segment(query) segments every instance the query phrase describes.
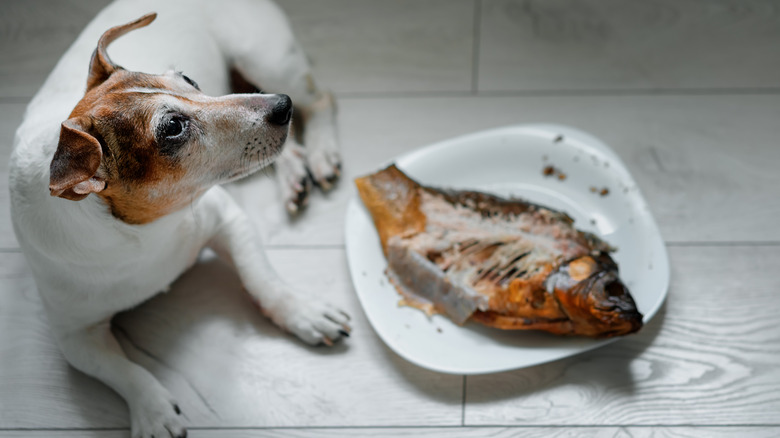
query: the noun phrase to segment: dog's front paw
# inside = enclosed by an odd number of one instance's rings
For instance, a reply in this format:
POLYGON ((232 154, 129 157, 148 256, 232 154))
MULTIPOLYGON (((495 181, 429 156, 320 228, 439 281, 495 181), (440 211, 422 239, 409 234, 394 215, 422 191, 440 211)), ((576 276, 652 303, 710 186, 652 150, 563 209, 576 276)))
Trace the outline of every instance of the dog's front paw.
POLYGON ((315 184, 326 191, 331 189, 340 176, 342 163, 338 148, 338 142, 334 122, 323 115, 320 115, 310 121, 305 134, 306 156, 306 165, 315 184))
POLYGON ((349 323, 350 317, 345 312, 319 300, 297 298, 287 299, 283 305, 273 311, 271 318, 283 328, 294 334, 309 345, 323 345, 331 346, 337 341, 344 337, 349 337, 351 330, 349 323))
POLYGON ((307 167, 315 184, 326 191, 331 189, 340 176, 342 164, 340 155, 336 121, 336 105, 332 93, 322 93, 316 102, 310 106, 304 136, 304 143, 306 147, 306 160, 307 167))
POLYGON ((297 144, 288 144, 282 154, 277 160, 276 165, 276 172, 281 194, 285 207, 290 214, 295 214, 308 204, 308 197, 311 187, 311 182, 304 164, 305 160, 305 153, 302 147, 297 144))
POLYGON ((164 389, 160 388, 158 391, 146 392, 139 400, 129 401, 131 421, 131 438, 187 438, 187 432, 181 422, 181 412, 178 406, 164 389))
POLYGON ((341 160, 338 151, 334 148, 324 148, 326 147, 314 148, 307 156, 307 163, 312 179, 317 186, 326 191, 330 190, 335 184, 341 173, 341 160))

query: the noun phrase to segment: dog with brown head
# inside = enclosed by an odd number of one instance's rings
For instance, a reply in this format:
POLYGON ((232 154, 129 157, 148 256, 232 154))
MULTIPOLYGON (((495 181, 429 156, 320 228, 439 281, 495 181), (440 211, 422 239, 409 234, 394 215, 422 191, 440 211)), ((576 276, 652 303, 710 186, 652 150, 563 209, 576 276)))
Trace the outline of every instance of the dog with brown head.
POLYGON ((86 93, 62 125, 58 147, 51 163, 50 189, 51 195, 77 201, 94 192, 106 202, 115 217, 132 224, 144 224, 184 207, 212 186, 245 176, 273 162, 280 153, 287 137, 292 113, 292 104, 288 95, 236 94, 219 97, 209 97, 202 93, 196 82, 180 72, 171 71, 158 75, 128 71, 112 62, 106 51, 110 43, 131 30, 148 25, 156 18, 156 14, 149 14, 133 22, 109 29, 100 39, 90 64, 86 93))
POLYGON ((73 44, 29 106, 16 137, 9 177, 14 230, 33 274, 53 334, 65 358, 75 368, 106 383, 128 402, 132 438, 185 437, 184 420, 174 396, 149 371, 128 359, 111 329, 112 316, 146 301, 168 286, 196 261, 206 246, 235 268, 245 291, 272 321, 310 345, 332 345, 349 334, 348 316, 311 293, 303 292, 280 278, 267 259, 253 221, 220 184, 240 178, 276 161, 276 175, 283 183, 282 198, 291 212, 304 206, 307 177, 319 182, 321 188, 338 173, 340 159, 335 147, 335 109, 328 95, 312 86, 310 66, 295 40, 283 14, 273 3, 223 0, 218 7, 204 0, 181 0, 190 9, 185 21, 179 2, 154 2, 160 9, 159 22, 122 40, 112 50, 128 65, 144 66, 144 71, 163 72, 173 63, 185 64, 215 97, 203 94, 196 82, 174 69, 157 75, 130 71, 114 63, 106 52, 110 43, 130 31, 149 25, 156 17, 155 13, 102 32, 114 24, 145 13, 152 0, 114 1, 73 44), (238 69, 251 84, 292 95, 305 118, 306 150, 290 133, 292 101, 286 94, 229 94, 229 71, 238 69), (84 64, 91 58, 84 94, 84 64), (166 41, 177 41, 173 52, 166 41))

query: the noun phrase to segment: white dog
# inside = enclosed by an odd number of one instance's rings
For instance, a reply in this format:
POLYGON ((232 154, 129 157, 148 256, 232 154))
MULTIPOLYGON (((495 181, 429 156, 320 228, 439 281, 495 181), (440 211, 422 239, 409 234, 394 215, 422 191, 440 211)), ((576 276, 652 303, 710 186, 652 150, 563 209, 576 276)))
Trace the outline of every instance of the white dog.
POLYGON ((248 292, 274 322, 311 344, 331 343, 349 334, 348 315, 326 304, 303 297, 276 276, 265 257, 257 235, 244 212, 218 185, 245 176, 275 161, 289 211, 296 211, 306 200, 308 174, 326 189, 339 173, 333 98, 315 88, 306 59, 279 8, 267 1, 119 0, 100 13, 68 50, 30 104, 15 139, 10 181, 14 229, 30 266, 60 348, 72 366, 103 381, 126 399, 130 412, 133 437, 186 437, 178 407, 167 390, 145 369, 128 360, 110 330, 110 320, 115 313, 136 306, 164 289, 195 261, 202 248, 210 247, 233 264, 248 292), (289 135, 292 106, 288 95, 229 94, 232 69, 254 86, 290 94, 306 123, 303 148, 289 135), (111 47, 111 59, 105 50, 109 43, 136 28, 111 47), (193 80, 170 67, 181 69, 199 81, 207 96, 193 80), (159 21, 148 27, 157 15, 139 15, 158 10, 159 21), (113 63, 118 60, 132 71, 113 63))

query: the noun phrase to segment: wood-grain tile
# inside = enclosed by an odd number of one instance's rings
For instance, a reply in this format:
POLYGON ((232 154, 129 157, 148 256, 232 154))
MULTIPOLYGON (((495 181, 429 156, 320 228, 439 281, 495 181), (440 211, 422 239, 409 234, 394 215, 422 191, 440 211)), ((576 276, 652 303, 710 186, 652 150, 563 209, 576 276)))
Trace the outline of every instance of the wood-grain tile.
MULTIPOLYGON (((775 218, 780 216, 779 175, 780 149, 775 146, 780 134, 780 96, 725 96, 625 96, 408 98, 386 99, 341 99, 339 119, 345 174, 338 189, 326 196, 315 192, 308 210, 290 225, 269 179, 267 186, 246 181, 237 195, 259 221, 268 243, 283 245, 340 245, 343 241, 343 218, 347 200, 355 193, 351 178, 376 170, 395 156, 437 141, 480 130, 513 124, 541 122, 569 125, 591 133, 613 148, 626 164, 645 196, 665 239, 673 242, 780 241, 780 230, 775 226, 775 218)), ((555 163, 563 168, 587 163, 555 163)))
MULTIPOLYGON (((261 316, 226 265, 212 258, 187 273, 166 293, 137 308, 115 318, 115 332, 130 358, 153 372, 178 400, 189 426, 204 427, 459 425, 461 420, 462 377, 432 373, 409 364, 386 348, 370 328, 351 290, 343 250, 276 250, 268 252, 279 274, 309 294, 322 297, 345 309, 353 318, 353 335, 344 343, 332 348, 311 348, 284 333, 261 316)), ((30 275, 0 279, 0 428, 99 428, 128 427, 125 403, 105 386, 69 368, 54 346, 30 275)), ((15 262, 24 273, 21 254, 0 254, 0 264, 15 262)))
MULTIPOLYGON (((472 29, 474 8, 472 0, 384 1, 336 0, 309 1, 297 0, 278 2, 288 14, 297 37, 313 63, 317 80, 324 87, 337 91, 359 92, 438 91, 466 91, 471 90, 473 37, 472 29)), ((0 97, 29 98, 35 93, 63 53, 93 16, 109 2, 105 0, 69 1, 37 0, 24 1, 15 0, 0 3, 0 60, 0 97)))
MULTIPOLYGON (((780 427, 741 427, 705 427, 701 428, 683 427, 595 427, 583 428, 571 427, 555 428, 521 427, 516 428, 506 427, 396 428, 338 428, 318 429, 314 428, 296 429, 257 429, 253 430, 193 429, 188 430, 188 437, 195 438, 347 438, 355 437, 400 438, 414 437, 431 438, 445 437, 450 438, 515 438, 521 436, 525 438, 714 438, 774 438, 780 434, 780 427)), ((81 431, 0 431, 0 438, 125 438, 130 435, 124 430, 81 431)))
POLYGON ((0 428, 37 427, 85 427, 97 425, 105 427, 121 427, 127 425, 125 402, 105 386, 73 369, 66 364, 53 340, 33 279, 21 253, 0 253, 0 358, 0 428))
POLYGON ((780 302, 780 279, 775 275, 765 275, 780 263, 780 247, 751 247, 707 248, 671 248, 672 284, 665 308, 637 335, 628 337, 606 347, 569 359, 527 369, 487 376, 474 376, 467 379, 465 423, 469 425, 706 425, 751 424, 778 425, 777 413, 780 409, 780 327, 776 323, 776 310, 780 302))
POLYGON ((60 57, 95 14, 111 1, 106 0, 6 0, 0 3, 0 79, 0 98, 30 98, 35 94, 60 57))
POLYGON ((287 0, 278 3, 288 13, 294 32, 312 61, 317 79, 324 87, 340 92, 370 92, 467 91, 471 89, 474 5, 472 0, 428 0, 424 1, 406 0, 389 2, 380 0, 323 0, 315 2, 304 0, 287 0))
POLYGON ((0 248, 14 248, 18 246, 12 227, 10 216, 10 203, 8 185, 9 170, 8 166, 9 162, 9 158, 12 150, 15 131, 22 120, 26 104, 16 104, 0 103, 0 248))
POLYGON ((479 56, 479 90, 592 90, 639 89, 780 87, 780 51, 776 50, 780 34, 780 10, 773 0, 728 0, 713 2, 666 0, 645 1, 597 0, 494 0, 482 2, 479 56))

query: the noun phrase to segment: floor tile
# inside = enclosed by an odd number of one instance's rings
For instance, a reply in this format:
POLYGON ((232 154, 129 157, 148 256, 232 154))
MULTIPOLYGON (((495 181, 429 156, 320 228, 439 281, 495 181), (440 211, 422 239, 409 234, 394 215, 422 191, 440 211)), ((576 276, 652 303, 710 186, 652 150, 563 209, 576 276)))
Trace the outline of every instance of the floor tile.
POLYGON ((491 0, 482 2, 479 55, 479 90, 609 90, 632 89, 779 87, 780 51, 776 50, 780 32, 780 11, 772 0, 729 0, 714 2, 663 0, 650 1, 592 0, 491 0))
POLYGON ((0 358, 0 428, 37 427, 82 427, 96 425, 107 427, 120 427, 126 425, 126 406, 119 397, 105 386, 69 367, 61 356, 52 336, 31 275, 21 253, 0 253, 0 358))
POLYGON ((304 0, 278 2, 289 15, 295 33, 313 63, 317 79, 324 87, 340 92, 470 91, 471 87, 473 39, 474 3, 470 0, 430 0, 422 1, 406 0, 398 1, 328 0, 313 2, 304 0))
MULTIPOLYGON (((414 437, 431 438, 439 437, 458 438, 514 438, 520 436, 527 438, 600 438, 629 436, 633 438, 737 438, 748 436, 755 438, 775 438, 780 431, 780 427, 771 427, 763 428, 739 426, 735 427, 707 427, 703 428, 681 427, 650 427, 634 428, 630 427, 546 428, 525 427, 521 428, 480 427, 458 428, 338 428, 318 429, 314 428, 296 429, 262 429, 248 430, 190 429, 187 437, 196 438, 349 438, 355 437, 400 438, 414 437)), ((125 431, 23 431, 0 432, 0 438, 124 438, 130 435, 125 431)))
POLYGON ((672 283, 668 300, 659 314, 638 334, 576 357, 527 369, 493 375, 468 377, 465 419, 467 425, 645 425, 698 425, 775 424, 780 404, 780 328, 776 323, 775 310, 780 279, 762 274, 780 263, 780 247, 731 247, 709 248, 671 248, 672 283))
POLYGON ((3 61, 0 65, 0 98, 30 98, 35 94, 60 57, 95 14, 111 1, 107 0, 23 0, 0 1, 0 57, 3 61))
MULTIPOLYGON (((170 291, 133 310, 115 317, 114 331, 130 358, 153 372, 178 400, 190 427, 386 426, 459 425, 461 419, 462 377, 432 373, 409 364, 386 348, 374 333, 362 313, 348 279, 343 250, 276 250, 268 252, 278 273, 312 296, 316 295, 345 309, 353 318, 353 335, 345 342, 333 348, 311 348, 277 329, 258 312, 226 265, 214 259, 206 260, 181 278, 170 291)), ((0 265, 18 266, 8 271, 23 274, 0 278, 0 396, 14 401, 0 411, 0 428, 64 428, 127 427, 127 410, 122 400, 107 387, 67 366, 54 345, 32 281, 19 254, 0 254, 0 265)))
MULTIPOLYGON (((341 92, 365 92, 470 91, 472 78, 474 3, 470 0, 430 0, 423 2, 408 0, 390 2, 350 0, 326 0, 315 2, 296 0, 279 2, 289 15, 294 31, 314 65, 316 80, 325 88, 341 92)), ((11 1, 1 3, 0 17, 0 58, 4 60, 0 68, 0 97, 29 98, 36 92, 58 60, 82 29, 103 6, 109 4, 107 0, 68 1, 32 0, 28 2, 11 1)))
MULTIPOLYGON (((341 99, 339 119, 345 173, 338 188, 326 196, 315 192, 308 210, 290 224, 282 208, 271 179, 260 175, 258 179, 245 181, 236 195, 257 220, 266 242, 273 245, 341 245, 343 241, 343 219, 347 201, 355 192, 351 179, 378 169, 398 155, 437 141, 489 128, 521 123, 555 123, 573 126, 600 138, 621 157, 639 185, 658 223, 665 240, 674 242, 761 241, 780 241, 780 230, 773 225, 780 212, 780 200, 777 196, 780 178, 775 168, 780 161, 780 148, 773 147, 780 134, 780 96, 620 96, 453 98, 341 99)), ((561 168, 589 163, 559 163, 561 168)))
POLYGON ((27 104, 15 103, 16 104, 0 103, 0 248, 14 248, 18 246, 12 227, 10 215, 10 209, 9 186, 8 182, 9 174, 9 160, 13 145, 15 131, 21 122, 27 104))

